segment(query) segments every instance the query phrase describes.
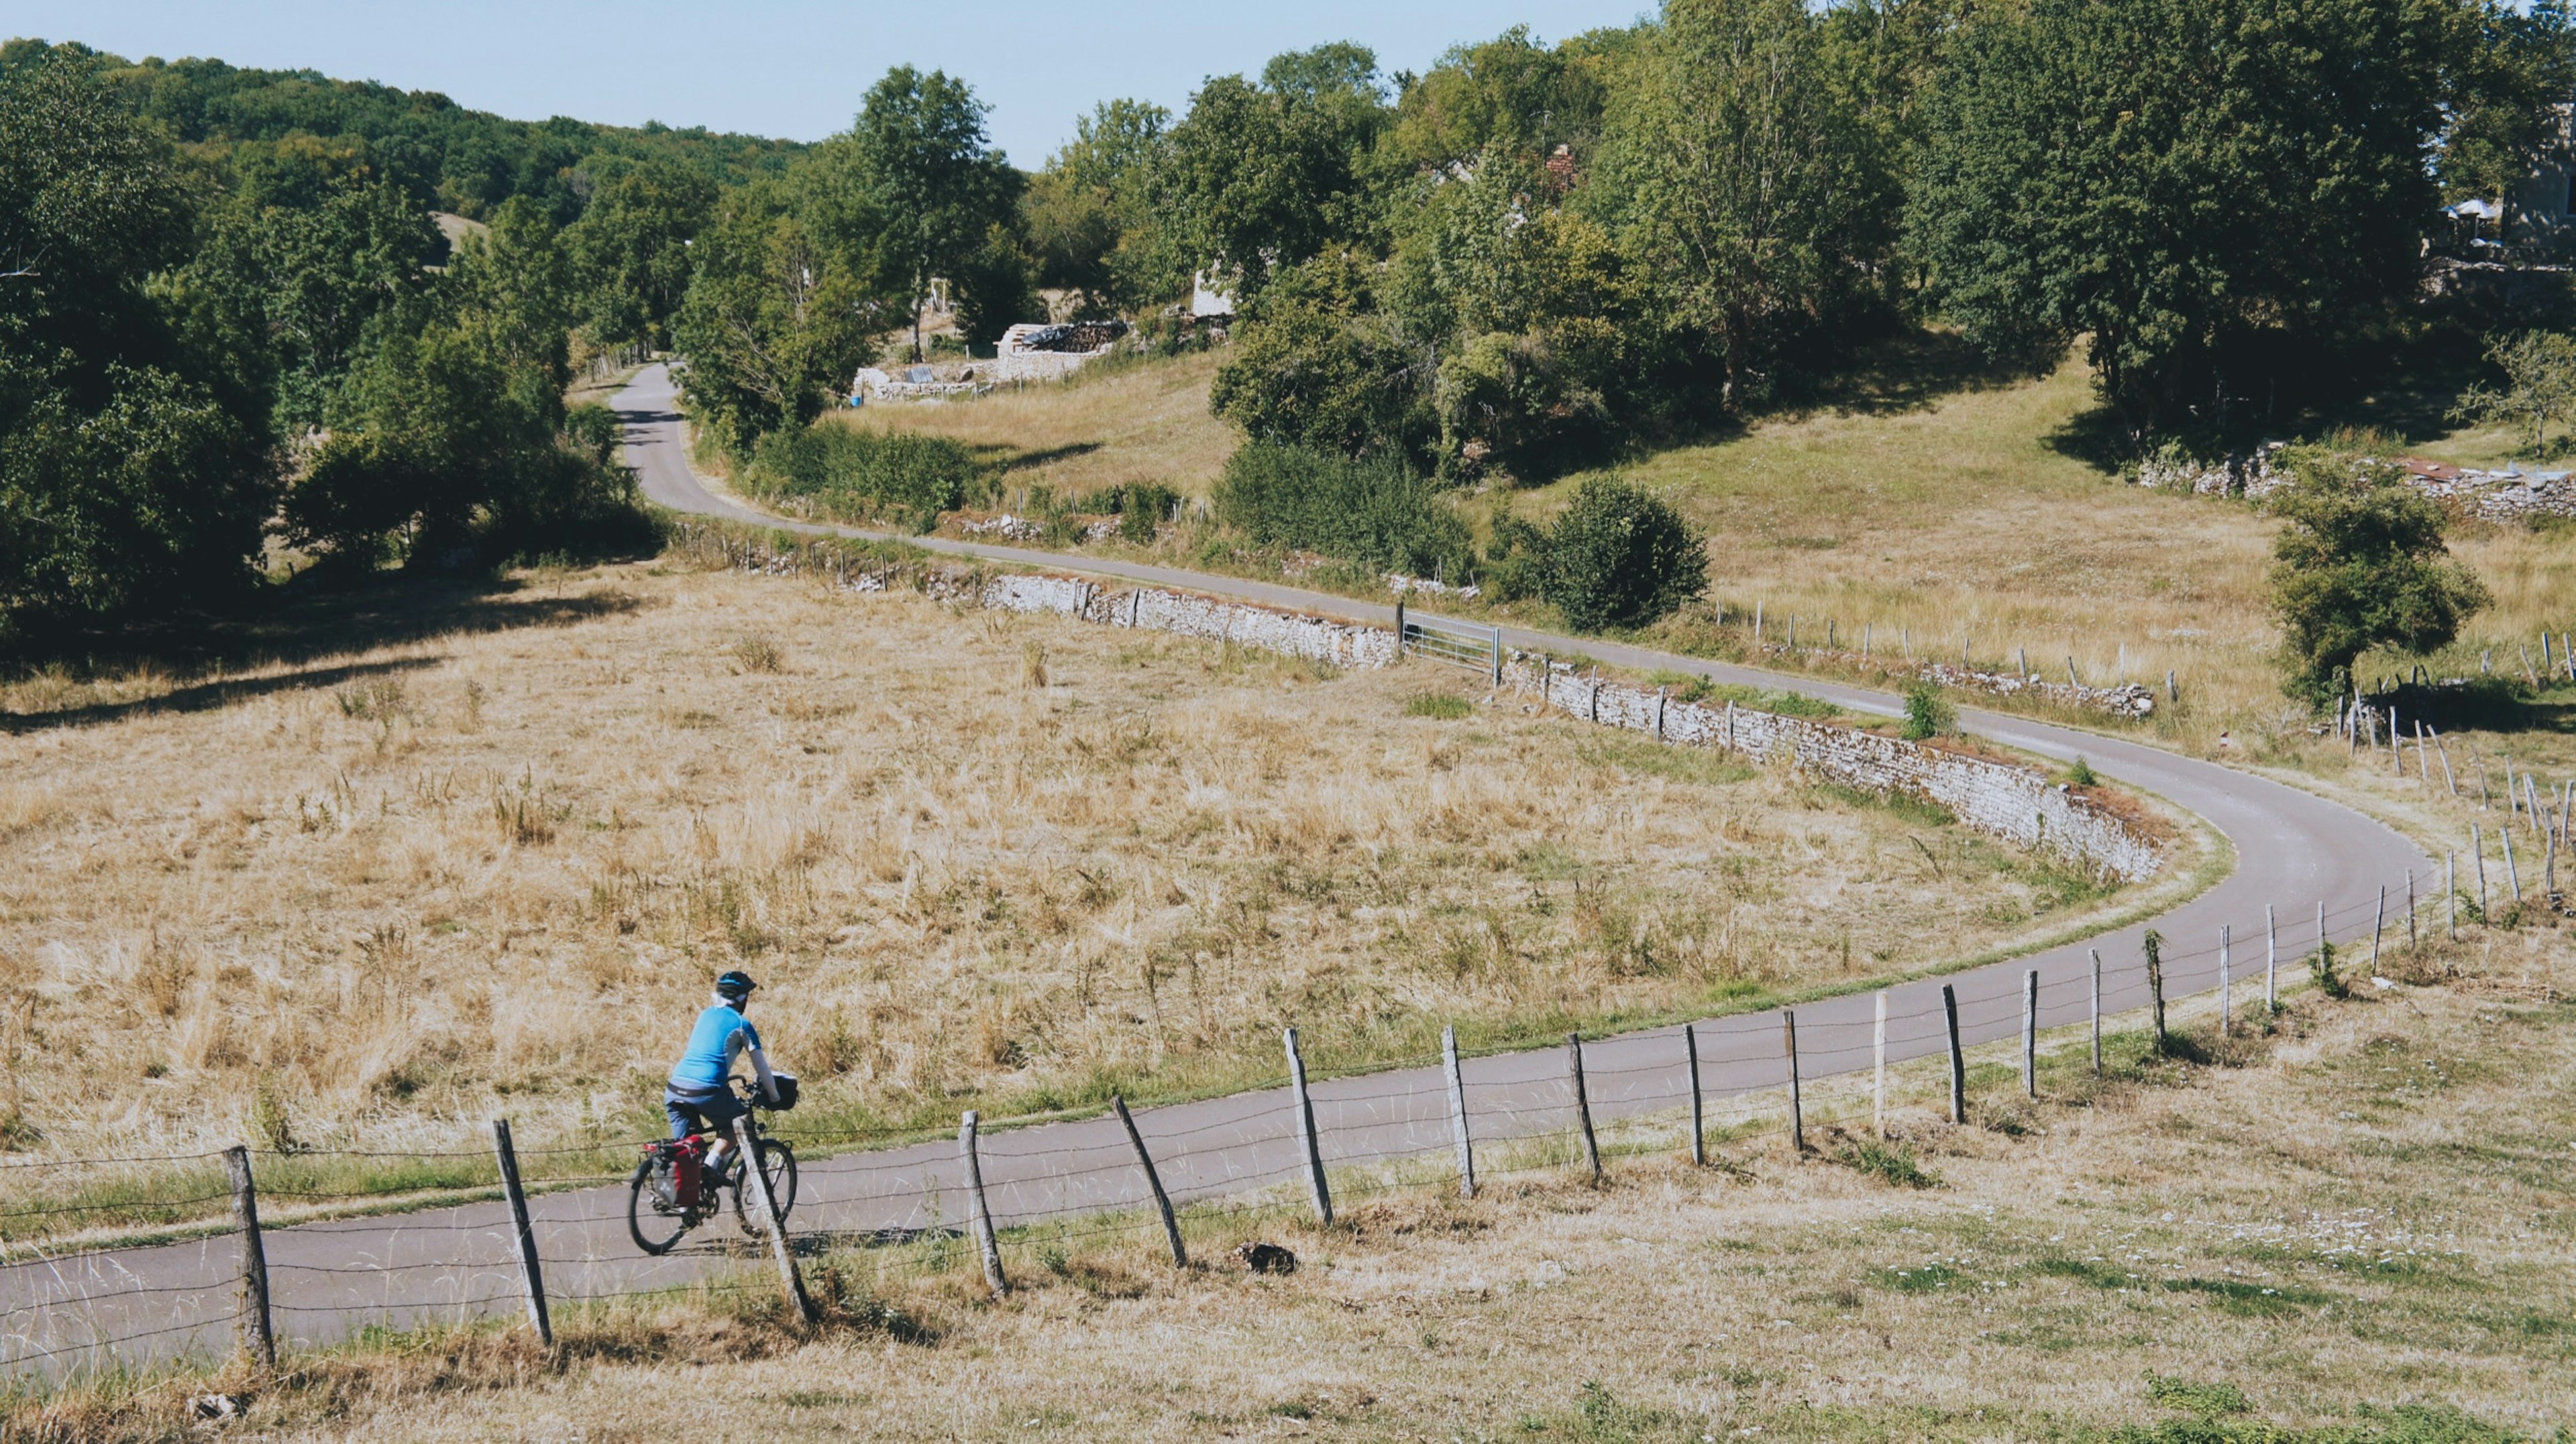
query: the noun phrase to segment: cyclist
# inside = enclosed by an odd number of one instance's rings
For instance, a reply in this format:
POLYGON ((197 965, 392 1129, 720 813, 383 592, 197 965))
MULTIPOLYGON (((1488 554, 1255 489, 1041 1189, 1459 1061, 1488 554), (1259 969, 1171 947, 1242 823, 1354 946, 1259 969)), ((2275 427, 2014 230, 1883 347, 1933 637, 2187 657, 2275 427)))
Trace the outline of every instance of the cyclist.
POLYGON ((728 1084, 735 1061, 747 1052, 763 1098, 775 1105, 779 1092, 758 1035, 744 1013, 756 984, 746 973, 734 969, 717 978, 712 1003, 697 1016, 681 1059, 672 1069, 666 1089, 666 1110, 675 1142, 697 1131, 716 1135, 704 1164, 710 1187, 723 1178, 732 1142, 730 1125, 745 1109, 728 1084))

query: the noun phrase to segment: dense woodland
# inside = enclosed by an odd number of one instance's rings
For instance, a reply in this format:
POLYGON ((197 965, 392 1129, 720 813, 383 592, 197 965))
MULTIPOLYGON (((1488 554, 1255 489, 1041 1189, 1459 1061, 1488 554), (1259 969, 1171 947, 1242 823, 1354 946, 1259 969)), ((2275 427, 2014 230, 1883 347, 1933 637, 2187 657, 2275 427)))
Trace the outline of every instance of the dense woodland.
MULTIPOLYGON (((2430 325, 2419 281, 2447 199, 2503 194, 2556 144, 2576 51, 2564 0, 1670 0, 1653 20, 1543 44, 1522 29, 1453 50, 1425 74, 1386 74, 1366 49, 1332 43, 1202 84, 1183 112, 1111 99, 1034 173, 989 146, 982 103, 961 80, 898 66, 863 95, 851 129, 810 147, 689 131, 512 122, 386 87, 10 42, 0 68, 0 627, 111 620, 142 604, 210 603, 254 583, 271 542, 350 565, 577 548, 633 525, 604 420, 560 400, 578 357, 633 343, 682 352, 690 407, 718 443, 749 458, 767 436, 794 440, 870 359, 924 351, 917 299, 944 280, 970 348, 1039 315, 1136 318, 1161 345, 1193 343, 1170 319, 1202 272, 1239 302, 1211 405, 1252 440, 1219 496, 1220 515, 1258 536, 1386 564, 1479 569, 1611 625, 1688 593, 1686 576, 1609 588, 1563 563, 1577 539, 1510 525, 1480 557, 1432 497, 1451 487, 1538 482, 1811 394, 1870 339, 1925 324, 1953 327, 1995 367, 2045 368, 2080 343, 2122 445, 2227 437, 2324 404, 2430 325), (452 256, 429 212, 485 223, 452 256)), ((1599 483, 1567 522, 1610 570, 1688 551, 1650 500, 1599 483)))

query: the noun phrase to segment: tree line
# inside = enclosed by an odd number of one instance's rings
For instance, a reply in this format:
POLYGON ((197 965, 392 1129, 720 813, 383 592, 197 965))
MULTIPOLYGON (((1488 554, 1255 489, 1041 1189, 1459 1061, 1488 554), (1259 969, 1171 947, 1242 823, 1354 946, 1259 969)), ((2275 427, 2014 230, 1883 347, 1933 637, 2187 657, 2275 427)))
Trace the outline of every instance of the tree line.
MULTIPOLYGON (((1210 403, 1252 440, 1219 510, 1292 546, 1329 521, 1374 563, 1460 565, 1548 595, 1587 595, 1532 529, 1500 529, 1482 557, 1423 509, 1453 484, 1539 482, 1812 390, 1877 334, 1949 322, 1996 365, 2046 368, 2081 341, 2108 411, 2136 444, 2286 414, 2360 378, 2368 356, 2418 325, 2419 259, 2447 198, 2503 193, 2547 151, 2576 76, 2565 0, 1669 0, 1654 18, 1543 44, 1523 28, 1454 49, 1423 73, 1387 75, 1365 47, 1330 43, 1203 83, 1178 113, 1133 98, 1102 102, 1039 170, 1021 171, 989 143, 983 102, 956 77, 897 66, 865 93, 850 129, 808 147, 686 131, 500 121, 428 95, 201 61, 130 63, 75 47, 10 42, 0 59, 0 616, 89 617, 244 585, 272 534, 328 557, 487 555, 560 543, 623 512, 602 419, 565 410, 561 385, 578 356, 638 342, 684 353, 687 403, 714 442, 740 455, 808 425, 887 349, 922 356, 921 297, 943 283, 969 349, 1039 316, 1159 318, 1200 279, 1231 296, 1236 325, 1210 403), (428 210, 483 223, 451 256, 428 210), (1382 493, 1402 504, 1320 506, 1317 495, 1382 493)), ((1588 502, 1613 555, 1676 557, 1670 513, 1609 490, 1588 502)), ((1688 592, 1686 576, 1618 589, 1650 610, 1688 592)))

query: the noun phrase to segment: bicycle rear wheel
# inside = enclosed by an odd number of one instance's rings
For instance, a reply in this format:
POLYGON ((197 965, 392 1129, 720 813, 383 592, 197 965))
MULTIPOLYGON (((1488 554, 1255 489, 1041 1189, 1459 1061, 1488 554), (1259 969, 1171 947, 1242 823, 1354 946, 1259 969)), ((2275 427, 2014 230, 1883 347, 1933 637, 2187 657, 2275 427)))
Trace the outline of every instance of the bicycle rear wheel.
POLYGON ((666 1254, 686 1232, 692 1221, 686 1214, 665 1213, 658 1206, 652 1188, 652 1164, 648 1161, 638 1165, 631 1180, 627 1218, 632 1239, 647 1254, 657 1256, 666 1254))
MULTIPOLYGON (((757 1144, 762 1174, 767 1179, 782 1222, 788 1217, 796 1201, 798 1179, 796 1159, 791 1147, 783 1141, 764 1137, 757 1144)), ((741 1177, 737 1168, 737 1182, 734 1189, 737 1218, 745 1231, 756 1235, 766 1233, 757 1215, 757 1206, 748 1196, 748 1179, 741 1177)))

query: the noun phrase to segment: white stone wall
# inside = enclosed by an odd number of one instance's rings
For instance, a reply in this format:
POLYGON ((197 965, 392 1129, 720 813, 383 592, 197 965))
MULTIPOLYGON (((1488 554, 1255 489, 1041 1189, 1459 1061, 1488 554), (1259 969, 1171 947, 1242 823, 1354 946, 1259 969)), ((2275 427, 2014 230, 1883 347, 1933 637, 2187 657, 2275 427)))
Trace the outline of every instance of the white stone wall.
MULTIPOLYGON (((1939 804, 1975 830, 2125 881, 2145 880, 2161 868, 2164 852, 2155 838, 2035 769, 1833 724, 1721 704, 1682 703, 1642 686, 1597 679, 1515 649, 1505 666, 1504 689, 1541 697, 1547 707, 1584 720, 1650 736, 1668 744, 1720 748, 1759 762, 1779 761, 1817 778, 1872 791, 1899 792, 1939 804)), ((821 543, 785 553, 683 523, 674 545, 717 549, 735 569, 768 573, 824 572, 849 591, 877 592, 900 586, 993 609, 1132 627, 1257 648, 1339 667, 1377 669, 1400 661, 1396 636, 1386 629, 1162 588, 1111 588, 1081 578, 986 571, 957 563, 856 564, 821 543)))

